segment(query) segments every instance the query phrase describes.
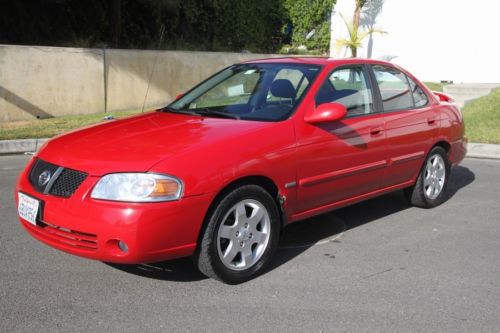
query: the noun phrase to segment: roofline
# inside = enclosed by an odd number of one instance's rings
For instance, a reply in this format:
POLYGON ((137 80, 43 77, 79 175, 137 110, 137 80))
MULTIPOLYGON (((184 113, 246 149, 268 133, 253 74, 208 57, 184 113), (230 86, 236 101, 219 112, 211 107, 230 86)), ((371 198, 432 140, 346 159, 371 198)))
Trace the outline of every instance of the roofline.
POLYGON ((306 64, 329 65, 354 64, 360 63, 379 64, 389 65, 395 67, 400 67, 393 63, 386 61, 373 59, 363 58, 337 58, 323 57, 301 56, 286 56, 282 57, 273 57, 257 59, 249 60, 240 63, 299 63, 306 64))

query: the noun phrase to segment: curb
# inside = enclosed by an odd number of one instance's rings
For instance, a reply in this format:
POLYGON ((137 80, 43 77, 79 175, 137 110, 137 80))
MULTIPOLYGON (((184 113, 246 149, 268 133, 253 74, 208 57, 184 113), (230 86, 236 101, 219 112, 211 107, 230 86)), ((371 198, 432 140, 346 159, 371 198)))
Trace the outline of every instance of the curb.
POLYGON ((27 152, 36 152, 45 142, 49 140, 48 138, 42 138, 38 139, 31 139, 9 140, 0 140, 0 155, 13 154, 21 154, 27 152))
POLYGON ((492 144, 472 143, 468 143, 467 148, 467 153, 466 157, 475 158, 498 159, 500 159, 500 145, 492 144))
MULTIPOLYGON (((0 140, 0 155, 15 154, 22 154, 28 152, 36 152, 45 142, 49 140, 48 138, 42 138, 38 139, 32 139, 10 140, 0 140)), ((492 144, 472 143, 468 143, 467 148, 468 151, 466 157, 473 158, 500 159, 500 145, 492 144)))

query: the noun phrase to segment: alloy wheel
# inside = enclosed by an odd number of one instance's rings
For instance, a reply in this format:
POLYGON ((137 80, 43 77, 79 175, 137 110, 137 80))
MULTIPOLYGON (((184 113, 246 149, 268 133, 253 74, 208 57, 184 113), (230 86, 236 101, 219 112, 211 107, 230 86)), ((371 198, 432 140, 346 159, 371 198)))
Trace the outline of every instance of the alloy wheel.
POLYGON ((446 171, 445 163, 442 156, 439 154, 435 154, 427 161, 424 177, 424 193, 427 198, 433 200, 437 198, 441 192, 443 188, 445 183, 446 171))
POLYGON ((269 214, 263 204, 258 201, 251 199, 245 199, 235 204, 228 212, 220 225, 217 236, 217 248, 219 256, 223 264, 228 268, 239 271, 248 269, 258 262, 267 248, 269 242, 271 231, 271 224, 269 214))

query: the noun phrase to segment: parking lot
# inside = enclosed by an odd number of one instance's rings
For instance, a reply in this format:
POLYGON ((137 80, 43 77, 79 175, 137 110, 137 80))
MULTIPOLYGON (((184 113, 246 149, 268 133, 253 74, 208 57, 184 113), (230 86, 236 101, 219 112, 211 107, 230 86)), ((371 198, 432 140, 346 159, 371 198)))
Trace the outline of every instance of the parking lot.
POLYGON ((80 258, 57 251, 31 238, 18 223, 13 196, 14 181, 27 161, 27 156, 0 156, 0 332, 53 332, 86 331, 104 332, 195 331, 360 332, 389 331, 406 332, 499 332, 500 323, 500 161, 492 160, 466 159, 460 167, 454 167, 448 191, 450 197, 442 206, 429 210, 409 207, 400 191, 293 225, 285 231, 277 254, 269 271, 261 277, 241 285, 229 286, 206 278, 197 271, 188 259, 148 265, 112 265, 80 258))

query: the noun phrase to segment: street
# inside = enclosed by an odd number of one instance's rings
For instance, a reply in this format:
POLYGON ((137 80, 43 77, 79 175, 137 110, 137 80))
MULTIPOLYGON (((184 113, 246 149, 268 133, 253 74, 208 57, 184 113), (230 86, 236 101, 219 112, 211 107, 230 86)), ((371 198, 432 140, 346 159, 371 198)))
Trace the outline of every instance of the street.
POLYGON ((268 272, 254 280, 233 287, 207 278, 196 271, 189 258, 148 265, 112 265, 77 257, 52 249, 29 236, 18 222, 13 190, 16 179, 29 156, 0 156, 0 332, 170 332, 174 331, 333 332, 499 332, 500 323, 500 160, 466 159, 461 165, 452 169, 447 201, 439 207, 429 210, 409 207, 400 191, 292 225, 285 231, 278 251, 268 272))

